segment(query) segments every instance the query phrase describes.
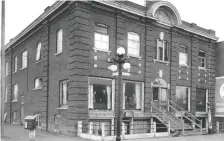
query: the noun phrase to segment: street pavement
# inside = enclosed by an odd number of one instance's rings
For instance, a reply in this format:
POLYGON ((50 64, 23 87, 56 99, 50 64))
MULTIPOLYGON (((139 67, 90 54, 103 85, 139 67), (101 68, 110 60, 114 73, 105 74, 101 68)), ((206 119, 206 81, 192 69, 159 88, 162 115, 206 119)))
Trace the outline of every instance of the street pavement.
MULTIPOLYGON (((172 137, 155 138, 145 139, 138 139, 138 141, 179 141, 224 141, 224 134, 213 134, 211 135, 200 135, 190 136, 172 137)), ((25 130, 23 126, 16 125, 12 125, 6 124, 4 127, 4 138, 0 140, 5 141, 29 141, 29 130, 25 130)), ((51 133, 38 130, 36 130, 36 136, 35 141, 88 141, 90 140, 80 138, 78 137, 72 137, 61 135, 51 133)), ((135 140, 126 140, 129 141, 137 141, 135 140)))

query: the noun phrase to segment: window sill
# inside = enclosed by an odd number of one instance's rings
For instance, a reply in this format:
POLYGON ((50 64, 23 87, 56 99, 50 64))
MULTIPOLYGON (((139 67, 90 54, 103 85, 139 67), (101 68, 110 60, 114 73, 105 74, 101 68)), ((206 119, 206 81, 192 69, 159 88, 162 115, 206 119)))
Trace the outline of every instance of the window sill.
POLYGON ((14 74, 18 71, 14 71, 13 74, 14 74))
POLYGON ((11 101, 14 103, 19 102, 16 100, 11 101))
POLYGON ((156 62, 163 63, 168 65, 170 63, 167 61, 163 61, 155 59, 153 59, 154 63, 156 62))
POLYGON ((62 109, 67 110, 68 109, 68 105, 61 105, 63 106, 56 108, 58 109, 62 109))
POLYGON ((89 108, 89 111, 98 111, 105 112, 112 111, 112 109, 99 109, 89 108))
POLYGON ((37 62, 36 60, 36 64, 40 63, 41 61, 42 60, 38 60, 37 62))
POLYGON ((34 91, 39 90, 43 89, 42 88, 42 87, 38 88, 35 88, 33 89, 34 91))
POLYGON ((19 69, 22 70, 23 70, 27 68, 28 67, 24 67, 24 68, 19 69))
POLYGON ((180 67, 184 67, 189 68, 189 66, 188 65, 180 64, 179 65, 180 67))
POLYGON ((198 67, 199 70, 207 71, 207 69, 202 67, 198 67))
POLYGON ((62 54, 62 52, 57 52, 59 53, 55 53, 55 56, 62 54))
POLYGON ((100 51, 101 52, 105 52, 109 54, 112 52, 110 50, 106 50, 95 48, 93 48, 94 52, 100 51))
POLYGON ((127 57, 130 58, 130 57, 134 58, 138 58, 140 61, 142 57, 140 56, 138 56, 127 54, 127 57))

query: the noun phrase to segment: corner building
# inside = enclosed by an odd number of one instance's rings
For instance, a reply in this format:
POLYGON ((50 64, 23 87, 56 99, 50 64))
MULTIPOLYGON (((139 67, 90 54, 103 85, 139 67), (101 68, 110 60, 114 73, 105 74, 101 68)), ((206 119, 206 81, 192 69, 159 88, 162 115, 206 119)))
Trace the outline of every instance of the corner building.
MULTIPOLYGON (((44 130, 71 135, 76 135, 78 121, 85 123, 93 122, 93 125, 98 125, 103 122, 115 129, 118 87, 117 77, 112 75, 109 62, 116 54, 116 49, 121 46, 125 48, 127 58, 132 68, 128 71, 123 70, 128 76, 124 75, 122 83, 122 118, 128 133, 137 132, 130 129, 136 128, 140 125, 154 122, 163 123, 159 115, 163 108, 177 116, 170 118, 178 117, 178 108, 185 112, 190 113, 198 119, 202 120, 202 128, 208 128, 208 118, 207 103, 210 103, 212 115, 214 111, 215 73, 215 50, 217 38, 214 31, 202 28, 193 23, 184 22, 174 5, 165 1, 147 1, 146 6, 142 6, 126 1, 59 1, 46 8, 43 14, 41 15, 6 45, 6 83, 5 122, 16 124, 23 124, 26 115, 37 115, 37 126, 44 130), (176 105, 176 110, 170 110, 170 105, 176 105), (132 123, 135 127, 127 126, 132 123)), ((199 122, 190 117, 194 123, 199 122)))

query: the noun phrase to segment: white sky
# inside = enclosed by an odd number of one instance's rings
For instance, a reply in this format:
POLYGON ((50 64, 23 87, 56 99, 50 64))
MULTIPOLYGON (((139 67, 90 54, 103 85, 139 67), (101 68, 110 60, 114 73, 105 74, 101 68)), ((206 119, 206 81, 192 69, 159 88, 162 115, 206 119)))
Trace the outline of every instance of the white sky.
MULTIPOLYGON (((222 0, 170 0, 166 0, 170 2, 176 7, 180 14, 182 20, 186 21, 190 23, 196 23, 197 25, 207 29, 211 29, 216 31, 216 36, 220 38, 219 41, 223 41, 224 39, 224 20, 223 16, 224 12, 223 11, 224 1, 222 0)), ((56 0, 5 0, 6 8, 6 38, 5 43, 8 43, 10 39, 15 37, 18 34, 35 19, 41 14, 43 13, 44 9, 48 6, 52 5, 56 0)), ((144 4, 144 0, 129 0, 138 3, 142 5, 144 4)))

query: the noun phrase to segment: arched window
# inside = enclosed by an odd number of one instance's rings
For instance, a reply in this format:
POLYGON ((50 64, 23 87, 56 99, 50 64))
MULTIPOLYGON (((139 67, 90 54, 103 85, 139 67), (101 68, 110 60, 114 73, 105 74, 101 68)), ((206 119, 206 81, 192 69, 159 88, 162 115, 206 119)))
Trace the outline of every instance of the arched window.
POLYGON ((39 42, 37 46, 36 59, 36 61, 40 61, 41 59, 41 43, 39 42))
POLYGON ((56 50, 56 54, 62 53, 63 37, 63 30, 61 29, 60 28, 57 32, 57 37, 56 50))

